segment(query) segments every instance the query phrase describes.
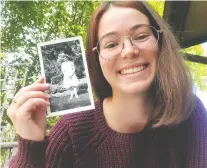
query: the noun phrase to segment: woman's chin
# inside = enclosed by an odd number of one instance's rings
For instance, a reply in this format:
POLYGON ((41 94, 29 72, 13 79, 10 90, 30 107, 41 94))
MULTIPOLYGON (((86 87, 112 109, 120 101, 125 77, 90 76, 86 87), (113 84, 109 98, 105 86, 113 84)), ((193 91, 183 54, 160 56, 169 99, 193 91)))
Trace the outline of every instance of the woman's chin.
POLYGON ((124 94, 128 94, 132 95, 143 94, 147 93, 150 89, 152 82, 137 82, 133 83, 123 84, 119 86, 120 90, 120 92, 122 92, 124 94))

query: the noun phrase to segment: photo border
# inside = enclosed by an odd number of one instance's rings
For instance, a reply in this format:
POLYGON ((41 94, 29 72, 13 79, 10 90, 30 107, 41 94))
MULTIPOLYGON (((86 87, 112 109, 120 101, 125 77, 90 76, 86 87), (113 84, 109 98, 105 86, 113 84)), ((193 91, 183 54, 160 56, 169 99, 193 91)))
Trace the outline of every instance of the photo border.
POLYGON ((88 65, 87 64, 86 57, 84 49, 83 40, 81 36, 77 36, 75 37, 60 39, 53 40, 51 41, 38 43, 37 46, 39 58, 40 65, 41 69, 41 73, 45 80, 45 69, 44 67, 42 54, 41 49, 42 46, 50 45, 55 44, 67 42, 77 40, 79 40, 81 49, 81 51, 83 62, 84 67, 85 71, 86 79, 88 86, 88 92, 91 104, 92 105, 81 107, 79 107, 71 109, 54 112, 51 112, 50 106, 48 106, 47 111, 47 117, 52 117, 66 114, 71 113, 80 112, 93 109, 95 108, 93 96, 92 91, 91 83, 89 75, 88 65))

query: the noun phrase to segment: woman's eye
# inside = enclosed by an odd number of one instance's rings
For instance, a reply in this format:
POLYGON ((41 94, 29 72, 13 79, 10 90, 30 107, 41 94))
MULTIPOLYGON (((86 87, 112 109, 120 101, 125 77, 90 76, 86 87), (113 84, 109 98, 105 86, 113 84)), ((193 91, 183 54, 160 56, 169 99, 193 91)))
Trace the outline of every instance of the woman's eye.
POLYGON ((115 47, 118 46, 118 43, 110 43, 106 45, 105 48, 109 48, 110 49, 115 47))
POLYGON ((147 40, 148 39, 150 35, 146 34, 142 35, 139 35, 134 38, 136 40, 147 40))

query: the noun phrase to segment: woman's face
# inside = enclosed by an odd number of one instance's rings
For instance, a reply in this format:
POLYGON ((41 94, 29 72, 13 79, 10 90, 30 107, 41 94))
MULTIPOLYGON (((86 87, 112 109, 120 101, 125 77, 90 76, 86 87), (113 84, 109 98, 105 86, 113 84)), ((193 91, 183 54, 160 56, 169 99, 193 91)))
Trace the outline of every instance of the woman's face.
MULTIPOLYGON (((101 57, 99 59, 102 71, 104 76, 111 86, 114 94, 133 94, 146 93, 149 89, 155 77, 156 71, 156 67, 159 49, 158 45, 148 51, 144 51, 132 46, 131 41, 130 43, 130 38, 123 38, 123 48, 121 53, 117 56, 115 60, 106 60, 101 57)), ((147 17, 136 9, 120 7, 112 7, 104 13, 100 20, 98 31, 98 39, 102 38, 106 34, 113 32, 120 37, 128 36, 132 36, 132 29, 138 25, 145 24, 149 25, 149 21, 147 17)))

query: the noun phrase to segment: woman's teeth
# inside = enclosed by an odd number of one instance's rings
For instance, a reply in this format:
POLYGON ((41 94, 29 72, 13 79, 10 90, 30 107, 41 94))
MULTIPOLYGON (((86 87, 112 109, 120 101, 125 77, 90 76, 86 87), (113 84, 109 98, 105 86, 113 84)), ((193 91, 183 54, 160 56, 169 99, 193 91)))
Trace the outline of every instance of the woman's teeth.
POLYGON ((119 72, 124 75, 127 74, 131 74, 139 72, 144 70, 147 66, 148 65, 141 65, 143 66, 133 67, 135 68, 124 69, 119 72))

